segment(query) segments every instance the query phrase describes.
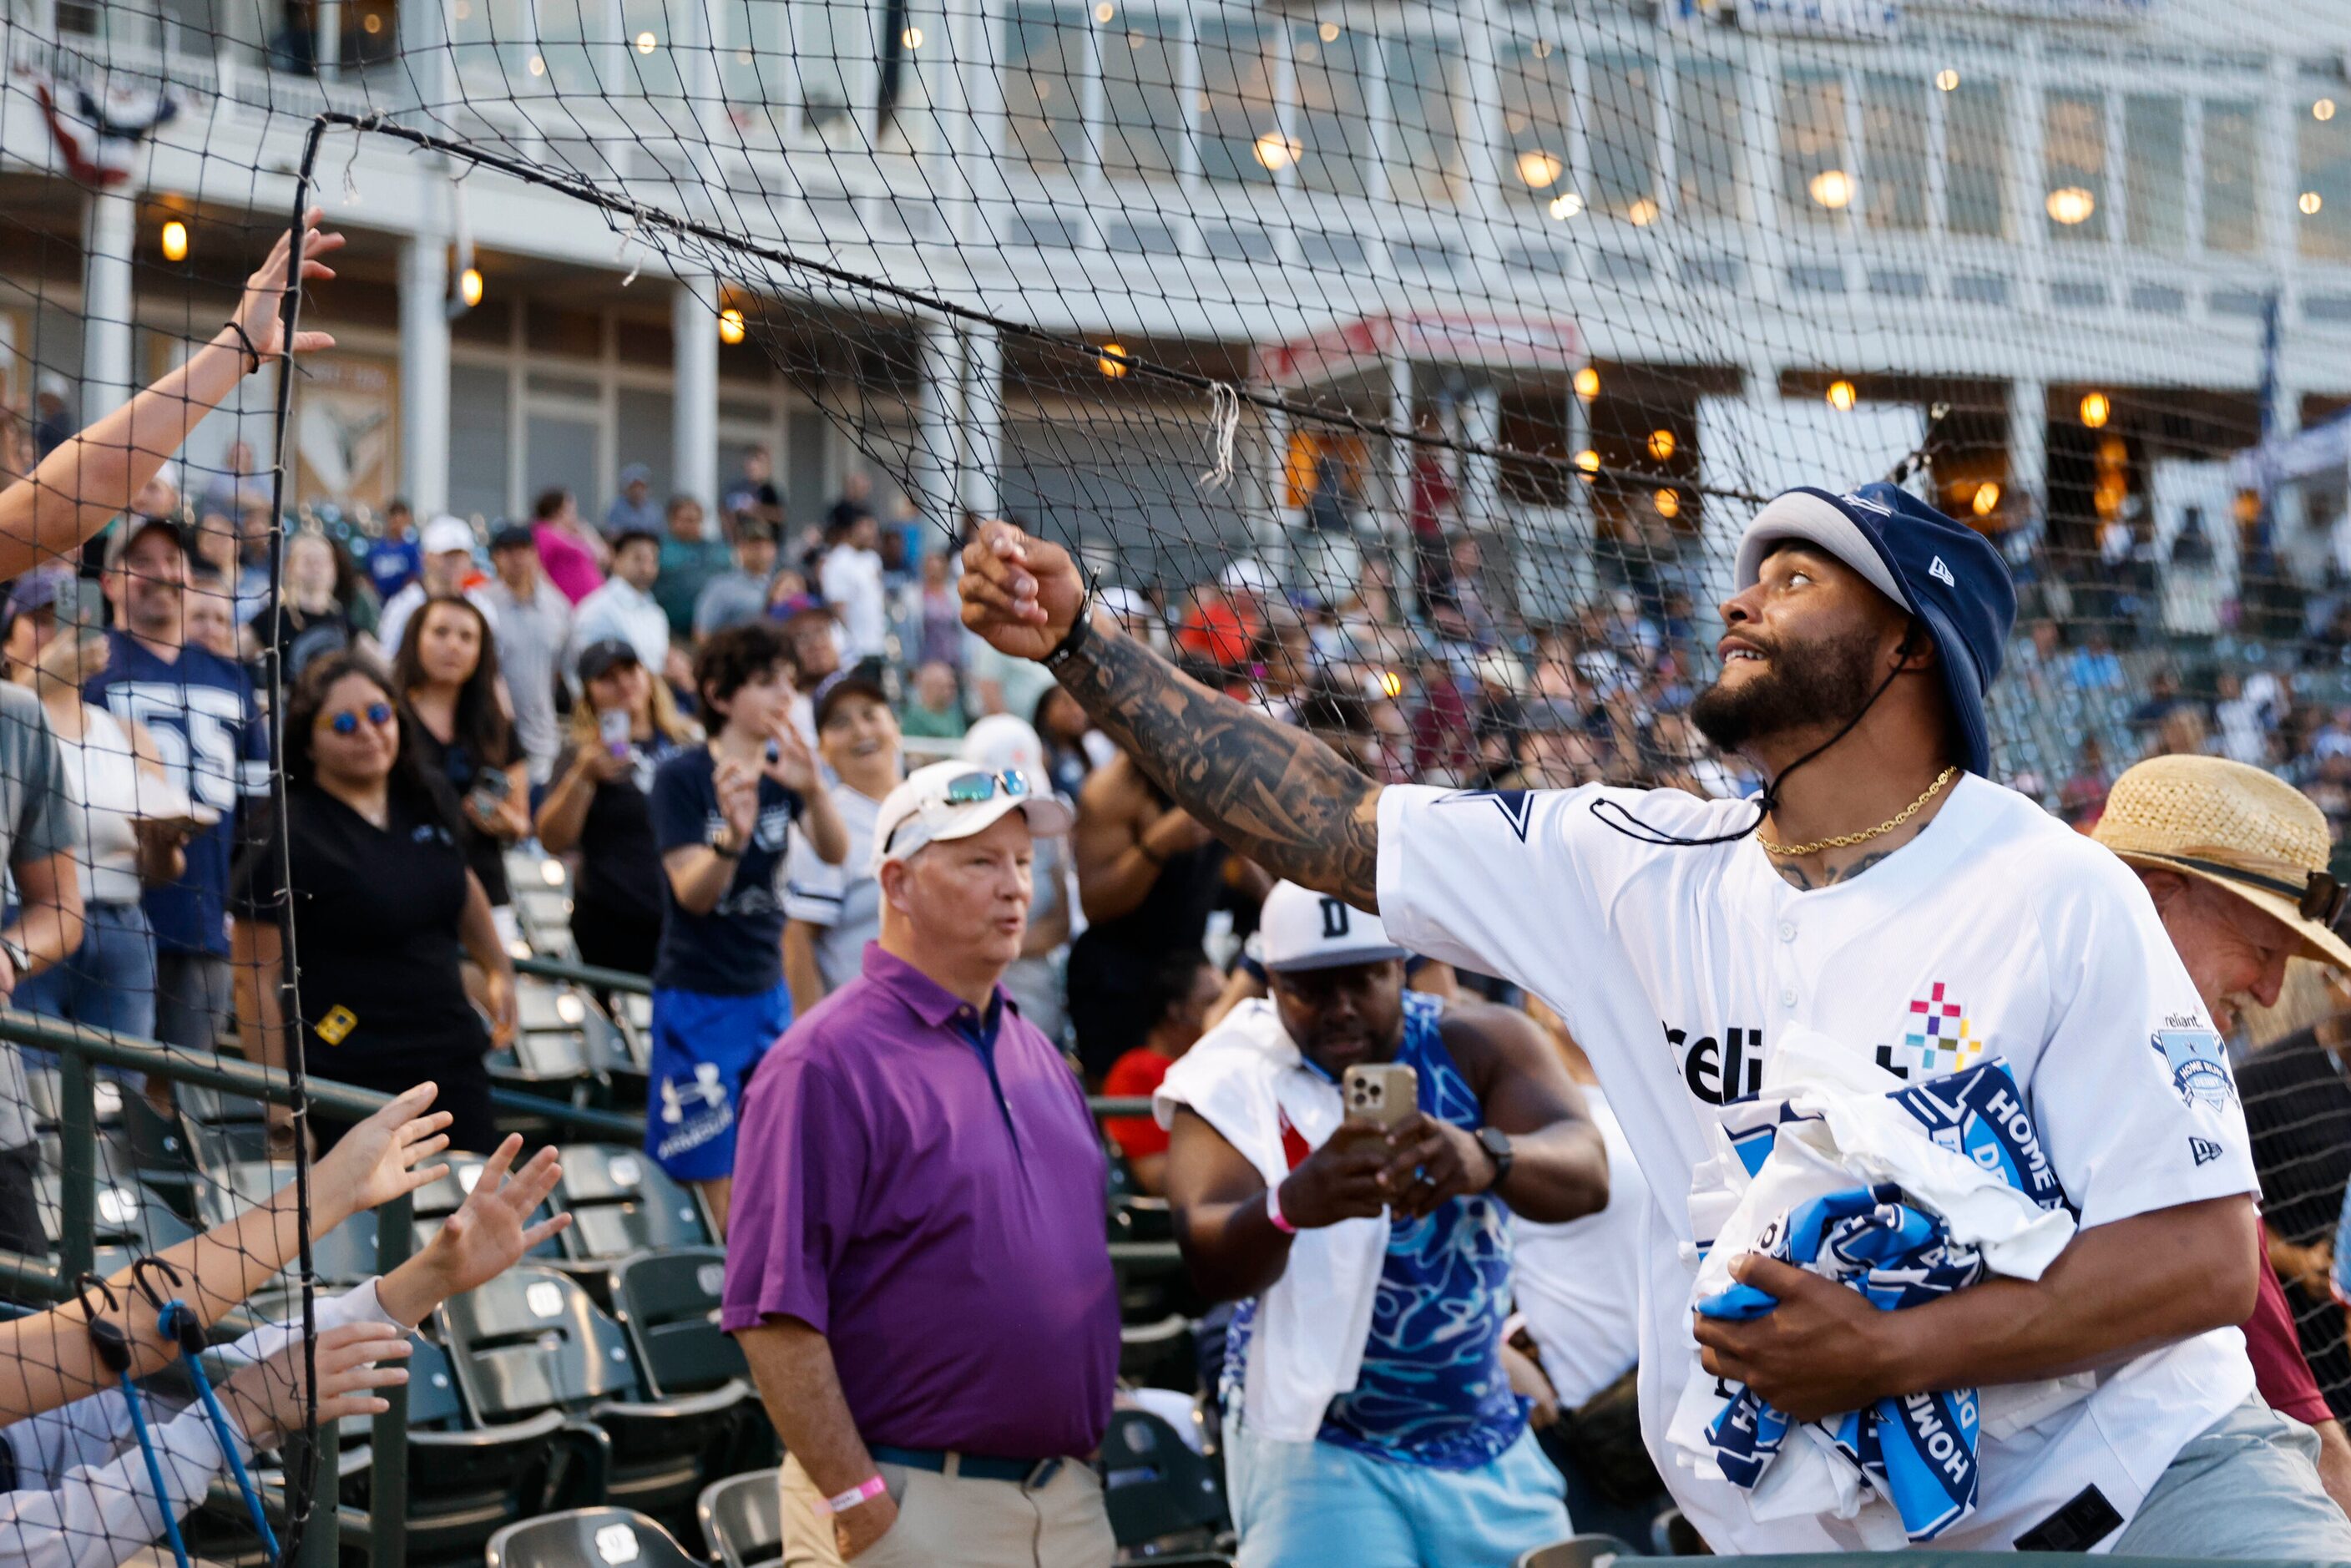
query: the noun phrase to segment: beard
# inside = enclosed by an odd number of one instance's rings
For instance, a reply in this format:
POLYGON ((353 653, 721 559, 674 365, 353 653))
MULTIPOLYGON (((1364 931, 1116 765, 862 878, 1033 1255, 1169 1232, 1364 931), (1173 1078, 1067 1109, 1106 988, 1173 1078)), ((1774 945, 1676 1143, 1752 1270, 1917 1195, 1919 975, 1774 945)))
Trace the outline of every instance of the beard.
POLYGON ((1876 640, 1870 632, 1856 632, 1812 643, 1757 644, 1768 661, 1766 671, 1731 688, 1719 681, 1696 696, 1688 712, 1693 724, 1722 752, 1740 751, 1753 743, 1808 727, 1837 725, 1854 718, 1871 699, 1876 640))

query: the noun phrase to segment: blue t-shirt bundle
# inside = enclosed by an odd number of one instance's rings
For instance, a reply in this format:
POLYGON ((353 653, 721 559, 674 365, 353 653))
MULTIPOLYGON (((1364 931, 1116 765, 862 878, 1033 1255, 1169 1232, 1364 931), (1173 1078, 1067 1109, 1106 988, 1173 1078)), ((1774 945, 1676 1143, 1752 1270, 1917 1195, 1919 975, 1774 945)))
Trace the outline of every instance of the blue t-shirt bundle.
MULTIPOLYGON (((1953 1240, 1941 1218, 1891 1184, 1876 1184, 1823 1196, 1794 1206, 1764 1237, 1768 1255, 1856 1290, 1879 1310, 1896 1311, 1937 1300, 1980 1281, 1989 1270, 1976 1248, 1953 1240)), ((1978 1396, 1971 1388, 1892 1396, 1821 1424, 1836 1448, 1896 1510, 1911 1542, 1931 1541, 1973 1511, 1980 1481, 1977 1459, 1978 1396)), ((2069 1207, 2044 1156, 2013 1077, 1995 1058, 1950 1075, 1911 1085, 1888 1095, 1938 1144, 1959 1152, 2045 1208, 2069 1207)), ((1741 1385, 1707 1431, 1724 1478, 1752 1491, 1783 1447, 1794 1423, 1741 1385)), ((1777 1299, 1750 1286, 1736 1284, 1698 1302, 1698 1312, 1710 1318, 1745 1322, 1770 1313, 1777 1299)), ((1798 1118, 1782 1107, 1782 1118, 1733 1134, 1732 1144, 1750 1176, 1760 1171, 1784 1121, 1798 1118)))

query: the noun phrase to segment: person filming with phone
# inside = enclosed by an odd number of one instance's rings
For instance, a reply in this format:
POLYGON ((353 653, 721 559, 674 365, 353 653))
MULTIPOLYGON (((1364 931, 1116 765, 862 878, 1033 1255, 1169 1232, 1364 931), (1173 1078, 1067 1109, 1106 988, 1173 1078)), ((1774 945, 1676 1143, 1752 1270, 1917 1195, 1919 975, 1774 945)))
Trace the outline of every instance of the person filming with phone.
POLYGON ((1540 1451, 1499 1357, 1510 1298, 1511 1214, 1553 1223, 1596 1212, 1609 1201, 1604 1148, 1557 1055, 1526 1015, 1484 1003, 1447 1003, 1405 988, 1405 953, 1373 915, 1287 882, 1266 898, 1259 925, 1270 998, 1243 1001, 1171 1069, 1155 1097, 1155 1113, 1171 1133, 1167 1180, 1176 1237, 1196 1283, 1214 1299, 1238 1300, 1221 1382, 1228 1488, 1245 1568, 1342 1562, 1439 1568, 1503 1563, 1569 1533, 1562 1477, 1540 1451))

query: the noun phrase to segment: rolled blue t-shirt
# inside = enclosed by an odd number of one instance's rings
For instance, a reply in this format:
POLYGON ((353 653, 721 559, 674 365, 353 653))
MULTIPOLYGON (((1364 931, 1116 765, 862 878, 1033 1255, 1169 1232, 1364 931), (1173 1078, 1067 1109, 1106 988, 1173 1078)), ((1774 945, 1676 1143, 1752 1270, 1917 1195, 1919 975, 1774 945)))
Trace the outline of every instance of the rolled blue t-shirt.
MULTIPOLYGON (((759 810, 754 831, 725 894, 710 913, 696 915, 679 906, 666 873, 662 880, 664 916, 652 981, 653 987, 718 995, 750 995, 770 989, 781 980, 780 942, 785 918, 778 886, 789 829, 804 809, 799 794, 762 775, 758 784, 759 810)), ((656 769, 647 803, 657 849, 663 855, 678 847, 708 844, 711 833, 724 824, 715 788, 715 760, 707 747, 695 747, 671 757, 656 769)))

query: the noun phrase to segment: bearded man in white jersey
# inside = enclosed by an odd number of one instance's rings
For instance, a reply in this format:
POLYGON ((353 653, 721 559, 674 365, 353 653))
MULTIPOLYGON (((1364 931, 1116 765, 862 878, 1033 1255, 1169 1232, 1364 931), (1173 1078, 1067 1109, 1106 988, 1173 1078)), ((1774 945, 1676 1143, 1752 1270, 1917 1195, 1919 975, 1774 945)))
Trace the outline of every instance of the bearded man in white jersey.
POLYGON ((1377 912, 1411 949, 1514 980, 1552 1006, 1586 1049, 1656 1199, 1646 1217, 1641 1402, 1645 1434, 1683 1510, 1719 1552, 1835 1551, 1885 1541, 1882 1516, 1758 1518, 1746 1491, 1670 1462, 1664 1434, 1685 1385, 1702 1375, 1740 1383, 1796 1422, 1823 1418, 1908 1394, 2095 1374, 2088 1394, 2026 1427, 1981 1437, 1977 1506, 1936 1541, 1945 1550, 2106 1550, 2164 1556, 2351 1558, 2351 1531, 2308 1476, 2182 1450, 2214 1428, 2262 1450, 2273 1439, 2237 1328, 2255 1303, 2257 1186, 2224 1051, 2141 885, 2122 862, 1991 780, 1983 702, 2014 617, 2013 586, 1984 538, 1892 486, 1792 491, 1763 508, 1742 537, 1718 680, 1692 714, 1718 746, 1742 753, 1771 781, 1759 800, 1597 787, 1533 793, 1375 785, 1316 740, 1196 685, 1090 610, 1084 580, 1064 550, 993 522, 966 552, 965 623, 1005 653, 1040 660, 1177 803, 1273 873, 1377 912), (1722 1103, 1759 1090, 1776 1040, 1802 1029, 1914 1081, 1998 1056, 2014 1077, 2080 1230, 2038 1281, 1995 1279, 1904 1312, 1878 1312, 1854 1291, 1757 1256, 1733 1271, 1779 1304, 1749 1322, 1693 1321, 1687 1196, 1722 1103), (2159 1490, 2161 1531, 2135 1532, 2130 1522, 2159 1490))

